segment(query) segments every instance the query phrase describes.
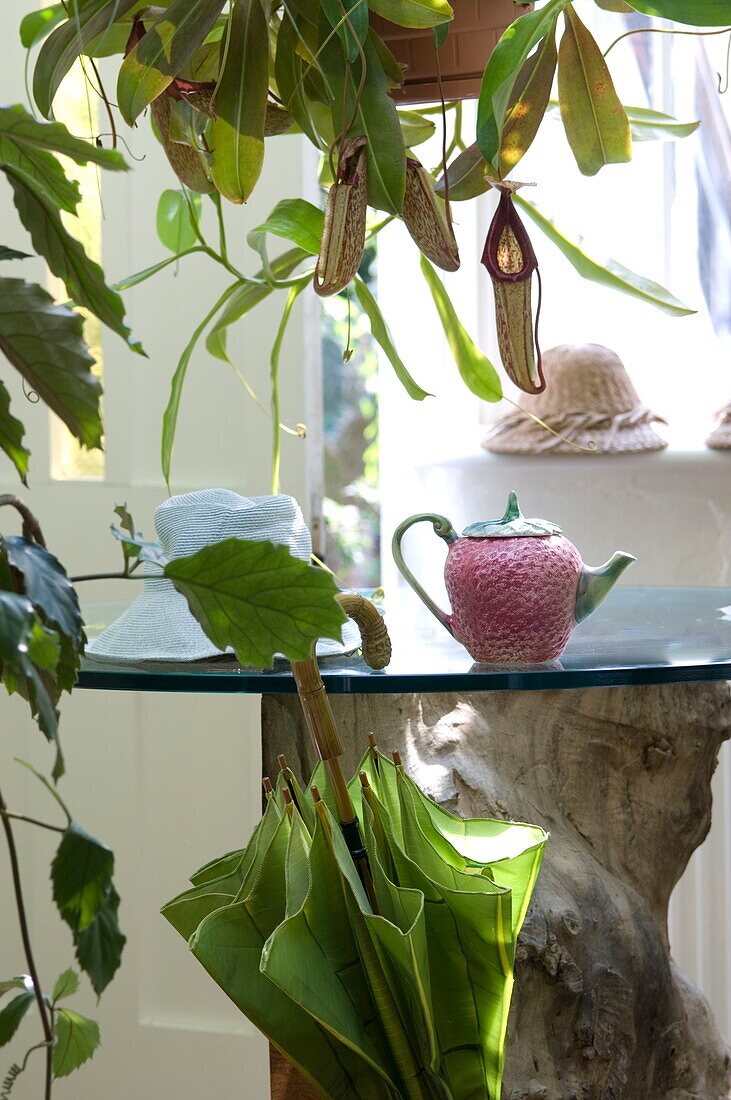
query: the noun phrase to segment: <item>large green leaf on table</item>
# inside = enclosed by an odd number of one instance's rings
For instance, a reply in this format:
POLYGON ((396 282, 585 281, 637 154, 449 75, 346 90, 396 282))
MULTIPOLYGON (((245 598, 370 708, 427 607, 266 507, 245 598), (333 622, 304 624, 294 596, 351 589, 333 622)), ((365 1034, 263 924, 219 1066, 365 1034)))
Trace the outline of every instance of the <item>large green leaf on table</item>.
POLYGON ((265 237, 270 234, 289 241, 308 254, 313 256, 318 254, 324 228, 324 212, 317 207, 303 199, 281 200, 264 222, 247 234, 247 242, 260 256, 262 260, 264 278, 275 287, 279 281, 274 272, 268 254, 265 237))
POLYGON ((165 91, 175 77, 179 75, 196 50, 203 42, 215 23, 226 0, 172 0, 139 42, 134 46, 121 65, 117 85, 118 102, 123 117, 131 125, 146 107, 165 91))
POLYGON ((579 274, 588 280, 621 292, 650 304, 674 316, 685 316, 697 312, 682 303, 664 287, 649 279, 633 272, 615 260, 608 258, 600 262, 587 255, 581 243, 570 240, 554 222, 530 202, 516 195, 514 201, 531 219, 560 251, 579 274))
POLYGON ((34 249, 45 258, 50 270, 63 281, 70 296, 76 305, 85 307, 108 327, 122 337, 134 351, 144 354, 141 347, 131 336, 130 329, 124 322, 125 309, 120 296, 106 285, 101 267, 87 256, 82 245, 65 229, 59 212, 45 196, 30 186, 13 170, 5 169, 13 190, 16 208, 23 224, 30 234, 34 249))
POLYGON ((498 164, 500 179, 508 175, 528 150, 535 137, 548 105, 557 63, 557 53, 555 37, 557 16, 548 33, 524 64, 514 87, 507 118, 503 125, 498 164))
POLYGON ((166 189, 162 192, 158 201, 156 220, 157 235, 163 245, 177 255, 195 246, 198 240, 191 214, 191 207, 196 219, 200 218, 202 203, 200 193, 187 194, 181 190, 166 189))
POLYGON ((23 483, 26 484, 26 478, 30 453, 28 449, 23 445, 24 433, 24 425, 10 413, 10 399, 6 388, 0 380, 0 447, 13 463, 23 483))
MULTIPOLYGON (((492 186, 485 174, 489 167, 482 154, 478 145, 474 143, 461 152, 448 166, 447 176, 449 183, 449 195, 450 201, 462 201, 469 200, 487 192, 492 186)), ((446 193, 444 175, 438 181, 435 187, 436 193, 443 197, 446 193)))
POLYGON ((478 104, 477 143, 487 163, 497 170, 499 152, 508 109, 515 85, 525 62, 536 46, 549 32, 557 16, 568 4, 570 0, 549 0, 543 7, 520 17, 507 29, 491 54, 484 73, 478 104))
MULTIPOLYGON (((254 278, 238 284, 228 299, 218 319, 211 329, 206 341, 206 348, 211 355, 223 361, 228 361, 226 349, 226 332, 229 327, 244 316, 270 295, 274 289, 274 285, 266 280, 264 270, 257 272, 254 278)), ((271 273, 277 281, 288 279, 302 262, 309 259, 310 253, 296 246, 270 262, 271 273)))
POLYGON ((49 294, 39 286, 16 279, 0 278, 0 350, 44 401, 63 421, 72 433, 85 447, 101 447, 102 427, 99 409, 101 386, 90 370, 93 361, 83 340, 83 320, 76 312, 64 306, 55 305, 49 294))
POLYGON ((410 374, 395 348, 390 332, 377 302, 367 286, 361 279, 356 277, 355 286, 357 297, 364 312, 368 318, 372 335, 393 367, 398 378, 411 398, 420 401, 431 395, 419 385, 410 374))
POLYGON ((41 622, 58 636, 58 654, 53 664, 58 689, 70 692, 75 684, 86 639, 77 594, 64 568, 54 555, 38 544, 17 536, 7 536, 0 541, 0 548, 21 586, 21 590, 30 600, 41 622))
POLYGON ((23 595, 7 591, 0 591, 0 677, 9 694, 18 693, 28 701, 32 714, 48 741, 56 746, 56 756, 53 773, 54 780, 60 778, 64 771, 63 757, 58 739, 58 716, 55 705, 60 694, 53 680, 53 669, 48 667, 48 647, 41 646, 42 667, 34 663, 34 654, 38 653, 38 644, 45 633, 30 601, 23 595))
POLYGON ((91 1058, 100 1044, 100 1033, 98 1024, 94 1021, 65 1008, 57 1009, 54 1027, 55 1041, 53 1051, 52 1065, 54 1078, 59 1078, 67 1076, 91 1058))
POLYGON ((401 26, 415 28, 434 27, 449 21, 453 18, 453 10, 447 0, 368 0, 368 7, 377 14, 388 20, 401 26))
POLYGON ((347 133, 347 137, 365 136, 368 168, 368 198, 370 205, 390 213, 400 214, 403 207, 406 183, 406 153, 397 111, 382 64, 374 45, 374 37, 371 31, 363 48, 366 68, 361 89, 362 61, 351 64, 346 61, 337 42, 332 40, 321 54, 334 88, 334 100, 331 105, 335 132, 340 135, 352 117, 353 121, 347 133))
POLYGON ((80 199, 78 184, 69 178, 53 153, 60 153, 72 159, 78 164, 94 163, 113 170, 126 170, 127 166, 118 152, 98 148, 94 143, 75 138, 63 124, 41 122, 34 118, 20 105, 0 107, 0 168, 11 170, 60 209, 74 213, 80 199))
POLYGON ((14 998, 0 1010, 0 1047, 4 1046, 11 1041, 31 1005, 35 1000, 34 992, 23 992, 14 998))
POLYGON ((56 3, 36 11, 32 11, 25 15, 21 21, 19 29, 21 43, 25 49, 29 49, 45 37, 61 22, 67 18, 67 14, 62 3, 56 3))
POLYGON ((282 653, 292 661, 309 658, 313 641, 320 637, 340 640, 344 615, 334 598, 337 588, 331 575, 292 556, 287 548, 266 542, 226 539, 185 558, 179 558, 166 564, 165 575, 186 598, 192 612, 211 641, 220 649, 233 648, 239 661, 246 666, 269 667, 275 653, 282 653))
POLYGON ((212 151, 211 169, 213 181, 221 195, 235 203, 247 202, 260 175, 264 160, 264 136, 268 90, 269 55, 267 22, 261 0, 235 0, 230 17, 230 32, 224 66, 215 94, 215 118, 209 127, 208 141, 212 151))
POLYGON ((631 132, 628 118, 616 92, 608 67, 594 38, 569 4, 565 10, 565 30, 560 43, 558 65, 558 85, 562 120, 569 143, 580 170, 585 175, 594 175, 606 164, 629 162, 632 154, 631 132))
POLYGON ((226 289, 193 332, 178 362, 171 384, 171 392, 163 416, 161 447, 161 467, 166 483, 169 488, 173 452, 182 392, 191 358, 200 338, 208 325, 241 284, 235 283, 226 289))
POLYGON ((115 21, 131 10, 139 0, 85 0, 85 2, 72 4, 68 19, 53 31, 43 44, 35 64, 33 84, 34 98, 39 109, 45 117, 50 117, 54 98, 63 79, 79 56, 84 53, 87 45, 113 25, 115 21))
POLYGON ((321 7, 332 28, 335 29, 340 39, 346 56, 351 62, 357 59, 368 34, 369 26, 368 6, 366 0, 321 0, 321 7))
POLYGON ((679 23, 695 26, 724 26, 731 23, 731 0, 692 0, 692 4, 685 0, 631 0, 631 8, 646 15, 669 19, 679 23))
POLYGON ((472 392, 484 400, 494 402, 501 400, 503 395, 501 382, 497 371, 493 365, 476 345, 460 322, 445 286, 434 268, 423 255, 420 260, 422 272, 429 288, 453 356, 463 381, 472 392))

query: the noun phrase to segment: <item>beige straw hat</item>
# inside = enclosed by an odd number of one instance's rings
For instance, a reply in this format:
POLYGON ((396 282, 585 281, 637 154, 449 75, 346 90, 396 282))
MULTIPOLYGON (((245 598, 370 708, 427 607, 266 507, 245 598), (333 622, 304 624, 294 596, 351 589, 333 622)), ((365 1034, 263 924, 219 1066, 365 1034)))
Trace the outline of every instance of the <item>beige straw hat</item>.
MULTIPOLYGON (((653 421, 665 422, 642 403, 619 357, 608 348, 594 344, 581 345, 562 345, 548 350, 543 356, 543 369, 547 384, 545 391, 536 395, 521 395, 521 405, 566 439, 595 453, 632 453, 660 450, 668 445, 653 429, 653 421)), ((550 432, 520 410, 503 417, 490 431, 482 444, 491 452, 521 454, 555 453, 578 454, 576 448, 550 432)))
POLYGON ((718 414, 719 423, 712 433, 706 438, 706 446, 716 449, 731 449, 731 401, 718 414))

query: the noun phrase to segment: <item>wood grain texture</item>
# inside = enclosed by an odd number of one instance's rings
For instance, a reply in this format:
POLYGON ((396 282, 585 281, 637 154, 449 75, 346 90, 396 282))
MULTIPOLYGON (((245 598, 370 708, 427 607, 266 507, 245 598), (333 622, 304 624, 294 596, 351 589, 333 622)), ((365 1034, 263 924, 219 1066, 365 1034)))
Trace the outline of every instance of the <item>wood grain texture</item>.
MULTIPOLYGON (((511 1011, 504 1095, 507 1100, 723 1100, 731 1098, 731 1052, 720 1036, 706 1000, 675 968, 668 949, 667 920, 668 900, 692 853, 706 837, 711 821, 710 782, 722 742, 731 736, 731 687, 723 682, 545 692, 332 697, 332 707, 345 744, 344 771, 351 775, 372 729, 383 752, 399 747, 407 770, 433 797, 466 816, 484 815, 536 822, 552 833, 537 888, 518 946, 515 994, 511 1011)), ((277 696, 263 698, 263 761, 274 771, 277 751, 308 774, 315 761, 296 697, 277 696)))

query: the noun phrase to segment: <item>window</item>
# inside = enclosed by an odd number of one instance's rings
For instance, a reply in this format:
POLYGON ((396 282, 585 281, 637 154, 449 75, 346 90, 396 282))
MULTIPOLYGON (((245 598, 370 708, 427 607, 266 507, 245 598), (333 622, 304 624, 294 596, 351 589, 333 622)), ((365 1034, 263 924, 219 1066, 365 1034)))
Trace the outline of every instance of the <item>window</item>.
MULTIPOLYGON (((68 175, 78 181, 82 197, 77 217, 62 213, 67 230, 80 240, 89 256, 97 263, 101 263, 103 214, 99 171, 92 163, 82 167, 65 158, 61 158, 68 175)), ((62 84, 54 102, 55 117, 73 133, 87 138, 98 133, 98 98, 94 89, 89 87, 78 61, 62 84)), ((104 475, 104 454, 100 450, 84 450, 58 418, 51 414, 51 478, 63 480, 101 479, 104 475)), ((101 322, 86 310, 80 310, 85 319, 84 334, 95 361, 94 373, 101 377, 103 360, 102 329, 101 322)), ((67 295, 63 283, 48 272, 48 290, 57 301, 66 301, 67 295)))

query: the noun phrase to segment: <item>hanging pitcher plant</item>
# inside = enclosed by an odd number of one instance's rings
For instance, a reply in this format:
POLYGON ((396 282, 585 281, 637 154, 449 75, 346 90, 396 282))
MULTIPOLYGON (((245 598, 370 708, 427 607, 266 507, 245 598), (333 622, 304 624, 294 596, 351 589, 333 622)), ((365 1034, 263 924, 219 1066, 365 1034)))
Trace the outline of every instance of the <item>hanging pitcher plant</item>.
MULTIPOLYGON (((432 36, 437 84, 455 12, 446 0, 170 0, 147 6, 138 0, 65 0, 29 14, 20 26, 23 43, 34 52, 32 91, 39 113, 50 119, 60 83, 80 56, 94 92, 102 96, 115 143, 125 133, 112 102, 128 127, 144 125, 148 114, 181 188, 177 199, 167 191, 160 202, 175 210, 185 247, 120 285, 134 286, 185 255, 201 251, 231 275, 231 284, 194 331, 175 372, 163 427, 162 468, 169 481, 177 420, 187 368, 197 342, 205 336, 209 353, 227 362, 226 330, 268 296, 284 290, 283 317, 272 351, 272 378, 278 378, 278 358, 293 298, 311 282, 319 295, 335 294, 353 286, 385 355, 414 400, 426 397, 394 345, 379 306, 356 279, 363 246, 396 219, 403 220, 422 258, 421 266, 463 381, 480 397, 495 401, 502 397, 501 375, 467 335, 432 264, 449 273, 460 267, 450 205, 497 189, 501 196, 484 255, 494 286, 502 363, 515 384, 532 394, 543 387, 530 295, 536 257, 518 213, 525 214, 582 276, 641 299, 676 317, 693 312, 667 290, 613 260, 601 262, 590 256, 533 203, 513 194, 512 174, 531 145, 545 116, 559 115, 579 170, 587 176, 631 158, 633 140, 672 139, 690 134, 697 126, 646 108, 622 105, 605 58, 614 43, 598 44, 580 16, 594 5, 616 15, 618 40, 625 30, 623 13, 656 17, 696 27, 720 27, 731 21, 731 0, 541 0, 531 11, 516 3, 516 17, 485 62, 474 142, 463 135, 461 102, 447 99, 441 106, 403 107, 405 72, 383 27, 393 26, 432 36), (323 208, 298 198, 281 203, 247 238, 263 262, 255 277, 244 276, 228 255, 222 203, 245 204, 259 184, 268 140, 300 132, 322 153, 323 208), (200 195, 209 195, 218 212, 219 242, 213 245, 202 233, 200 195), (95 58, 119 56, 116 92, 107 91, 99 80, 95 58), (438 132, 444 130, 441 163, 424 164, 414 151, 438 132), (268 245, 273 236, 288 243, 286 250, 271 258, 268 245)), ((650 20, 644 28, 633 25, 632 34, 654 29, 650 20)), ((274 447, 277 468, 280 431, 277 425, 274 447)), ((272 394, 272 413, 277 417, 277 393, 272 394)), ((546 288, 546 309, 551 307, 551 287, 546 288)))

